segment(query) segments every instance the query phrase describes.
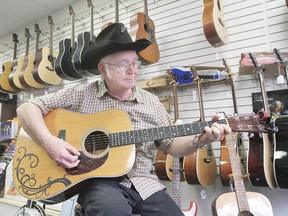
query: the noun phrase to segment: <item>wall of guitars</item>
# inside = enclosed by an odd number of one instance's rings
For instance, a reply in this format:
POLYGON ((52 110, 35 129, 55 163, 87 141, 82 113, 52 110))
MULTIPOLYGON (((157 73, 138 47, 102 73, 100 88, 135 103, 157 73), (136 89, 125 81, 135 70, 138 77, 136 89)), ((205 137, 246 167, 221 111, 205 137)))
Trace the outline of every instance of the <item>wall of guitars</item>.
POLYGON ((230 215, 226 212, 250 211, 255 215, 278 215, 284 215, 287 210, 288 193, 287 152, 286 141, 288 114, 287 102, 288 80, 287 72, 288 50, 288 8, 286 0, 256 0, 252 1, 232 0, 149 0, 87 1, 79 0, 71 5, 56 11, 47 17, 42 18, 0 39, 0 62, 3 66, 3 71, 0 77, 0 85, 3 91, 16 96, 18 105, 33 97, 75 85, 92 82, 99 79, 97 71, 86 71, 81 69, 80 63, 84 52, 92 46, 95 37, 108 22, 123 22, 129 29, 131 35, 134 39, 144 37, 149 39, 154 43, 144 52, 140 53, 140 59, 144 62, 139 74, 139 85, 161 97, 169 95, 172 99, 169 109, 171 114, 171 121, 186 123, 207 121, 216 113, 224 113, 235 133, 222 142, 214 142, 208 149, 200 150, 190 157, 180 158, 172 158, 155 151, 155 166, 153 170, 167 187, 168 191, 183 210, 187 209, 187 215, 205 215, 230 215), (260 121, 254 119, 253 111, 260 111, 260 121), (265 112, 272 114, 273 118, 265 118, 265 112), (279 132, 270 123, 274 120, 279 132), (164 76, 164 83, 157 85, 164 76), (265 128, 257 127, 264 124, 265 128))

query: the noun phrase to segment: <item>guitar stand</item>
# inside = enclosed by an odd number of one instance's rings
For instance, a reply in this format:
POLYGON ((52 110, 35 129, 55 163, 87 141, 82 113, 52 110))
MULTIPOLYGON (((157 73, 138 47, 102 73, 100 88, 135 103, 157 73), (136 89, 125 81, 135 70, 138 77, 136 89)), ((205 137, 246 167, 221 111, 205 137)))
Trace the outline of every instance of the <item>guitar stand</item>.
POLYGON ((21 207, 15 215, 15 216, 19 216, 23 215, 28 216, 47 216, 45 212, 45 204, 43 204, 43 208, 34 201, 28 200, 27 199, 27 204, 21 207))

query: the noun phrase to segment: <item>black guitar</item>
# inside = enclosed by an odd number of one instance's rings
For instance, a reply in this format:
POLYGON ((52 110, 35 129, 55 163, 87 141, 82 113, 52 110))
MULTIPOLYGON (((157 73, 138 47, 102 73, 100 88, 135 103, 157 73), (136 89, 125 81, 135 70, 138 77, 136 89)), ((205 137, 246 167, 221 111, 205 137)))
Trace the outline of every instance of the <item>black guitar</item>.
POLYGON ((84 76, 88 76, 99 75, 99 71, 97 70, 83 70, 81 66, 81 63, 86 52, 93 46, 94 46, 96 38, 93 32, 94 32, 93 29, 94 26, 93 21, 93 7, 94 7, 91 1, 92 0, 86 0, 87 4, 90 9, 91 23, 91 27, 90 32, 85 31, 85 32, 80 33, 77 38, 77 44, 75 52, 73 58, 73 64, 75 68, 78 72, 84 76))
POLYGON ((59 44, 59 54, 55 62, 55 70, 58 76, 62 78, 62 79, 71 80, 75 80, 80 79, 84 76, 81 74, 74 68, 72 60, 74 52, 75 52, 75 46, 76 44, 74 40, 74 16, 75 14, 71 5, 68 6, 68 11, 71 18, 72 31, 71 39, 65 39, 60 41, 59 44))

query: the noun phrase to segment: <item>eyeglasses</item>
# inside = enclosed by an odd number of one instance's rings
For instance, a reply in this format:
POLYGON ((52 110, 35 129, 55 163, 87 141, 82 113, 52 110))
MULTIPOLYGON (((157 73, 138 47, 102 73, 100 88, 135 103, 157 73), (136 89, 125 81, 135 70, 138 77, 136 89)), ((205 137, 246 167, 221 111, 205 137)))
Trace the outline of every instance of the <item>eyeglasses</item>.
POLYGON ((122 72, 125 72, 129 70, 131 65, 134 69, 138 69, 141 68, 142 64, 143 63, 139 60, 138 60, 134 62, 129 62, 125 61, 121 62, 118 64, 114 64, 106 62, 101 62, 102 64, 106 64, 118 67, 122 72))

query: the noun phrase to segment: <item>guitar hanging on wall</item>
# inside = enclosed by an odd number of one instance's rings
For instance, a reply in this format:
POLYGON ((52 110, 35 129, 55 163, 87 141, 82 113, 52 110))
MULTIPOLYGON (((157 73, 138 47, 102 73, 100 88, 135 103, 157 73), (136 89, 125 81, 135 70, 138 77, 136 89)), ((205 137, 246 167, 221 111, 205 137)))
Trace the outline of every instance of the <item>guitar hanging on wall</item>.
MULTIPOLYGON (((229 186, 230 182, 230 180, 229 176, 232 172, 231 164, 227 146, 225 138, 221 141, 220 160, 220 178, 223 185, 224 186, 229 186)), ((236 144, 236 149, 239 156, 242 174, 245 175, 247 174, 246 165, 247 167, 247 157, 246 150, 244 144, 244 137, 243 133, 237 133, 236 136, 237 146, 236 144)), ((223 57, 223 63, 227 73, 227 77, 229 78, 232 95, 234 111, 234 114, 238 115, 239 114, 237 104, 237 100, 235 87, 233 79, 233 75, 231 70, 226 60, 223 57)))
MULTIPOLYGON (((277 183, 274 175, 273 166, 273 157, 275 145, 275 133, 259 133, 254 135, 254 137, 250 138, 249 141, 248 158, 247 162, 248 166, 248 170, 249 175, 248 176, 250 181, 253 186, 268 186, 272 189, 277 188, 277 183), (256 140, 261 142, 252 142, 256 140)), ((261 90, 263 110, 259 112, 259 116, 263 118, 267 117, 268 118, 261 121, 268 121, 272 128, 276 130, 271 119, 267 94, 265 87, 263 71, 264 67, 258 63, 253 53, 249 53, 250 57, 255 69, 255 71, 258 75, 261 90)))
POLYGON ((94 46, 96 39, 95 35, 94 34, 94 30, 93 7, 94 7, 91 0, 86 0, 86 2, 90 10, 90 22, 91 20, 90 32, 85 31, 85 32, 80 33, 77 38, 76 48, 75 52, 73 56, 73 65, 75 69, 76 70, 81 74, 84 76, 88 76, 99 75, 99 71, 97 70, 83 70, 81 66, 81 63, 86 52, 94 46))
POLYGON ((38 50, 39 44, 39 37, 41 33, 41 32, 37 23, 35 23, 34 28, 36 35, 35 52, 29 53, 28 57, 28 61, 25 67, 24 68, 24 64, 23 67, 24 70, 22 74, 20 74, 20 80, 21 84, 27 88, 32 88, 41 89, 45 87, 45 85, 43 85, 35 81, 33 74, 33 70, 35 63, 35 55, 38 50))
POLYGON ((59 54, 55 62, 55 70, 58 76, 62 78, 62 79, 71 80, 76 80, 80 79, 84 76, 78 72, 74 67, 73 62, 73 56, 75 52, 75 45, 76 47, 74 28, 74 18, 75 14, 71 5, 69 5, 68 8, 68 12, 71 18, 71 39, 65 39, 60 41, 59 44, 59 54))
POLYGON ((54 69, 54 66, 55 60, 58 55, 58 51, 54 50, 53 49, 53 28, 54 24, 53 20, 51 16, 48 16, 48 22, 50 34, 49 37, 49 47, 43 47, 37 50, 35 55, 35 59, 34 66, 32 71, 33 75, 33 77, 36 81, 37 82, 43 85, 58 85, 61 83, 62 79, 59 77, 54 69))
POLYGON ((3 90, 9 92, 15 93, 19 91, 19 89, 12 86, 9 81, 9 77, 13 70, 13 68, 15 65, 17 66, 15 62, 17 62, 17 61, 16 57, 17 53, 18 35, 16 33, 12 33, 12 39, 14 44, 13 55, 13 60, 12 62, 10 61, 4 63, 2 67, 3 71, 0 78, 0 85, 3 90))
POLYGON ((228 43, 228 33, 225 22, 223 16, 223 12, 222 1, 220 0, 203 0, 203 6, 202 19, 202 23, 204 34, 208 42, 214 47, 218 47, 224 45, 228 43))
MULTIPOLYGON (((188 184, 200 184, 205 187, 209 186, 215 183, 217 175, 217 170, 216 159, 212 147, 212 143, 207 146, 208 147, 203 149, 199 149, 192 154, 184 157, 184 175, 186 180, 188 184)), ((198 98, 199 102, 200 119, 199 123, 205 121, 204 107, 203 102, 201 85, 201 81, 196 70, 195 66, 191 66, 190 68, 195 82, 197 83, 198 98)))
POLYGON ((147 0, 144 0, 144 7, 145 13, 141 12, 140 12, 136 14, 130 18, 130 34, 133 40, 135 41, 139 39, 147 39, 149 40, 153 43, 147 47, 147 48, 140 52, 139 53, 139 57, 143 64, 147 65, 151 64, 156 63, 158 62, 160 57, 160 53, 156 39, 155 32, 155 26, 153 20, 149 18, 148 13, 148 5, 147 0))
POLYGON ((25 55, 23 56, 18 57, 17 64, 17 68, 13 74, 13 82, 17 87, 18 89, 25 90, 28 88, 24 86, 23 86, 20 81, 20 78, 21 74, 24 74, 24 69, 25 71, 26 66, 28 63, 29 45, 30 38, 31 36, 28 28, 25 28, 25 30, 26 44, 25 55))

